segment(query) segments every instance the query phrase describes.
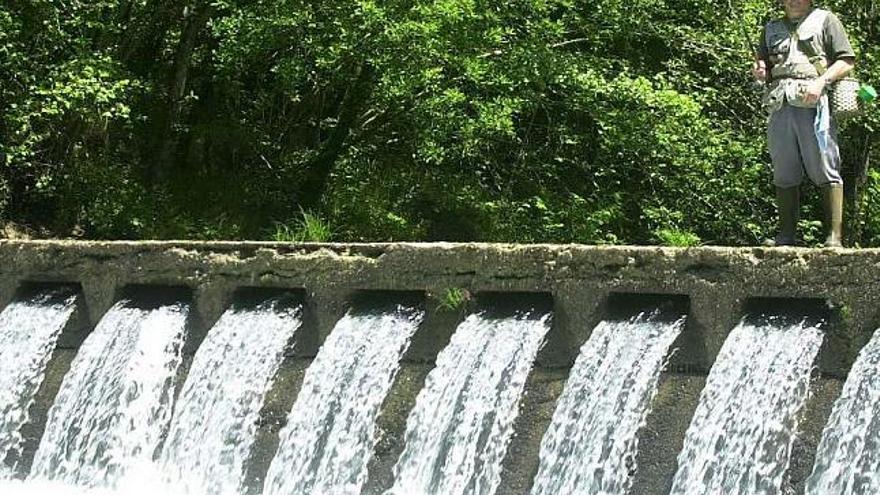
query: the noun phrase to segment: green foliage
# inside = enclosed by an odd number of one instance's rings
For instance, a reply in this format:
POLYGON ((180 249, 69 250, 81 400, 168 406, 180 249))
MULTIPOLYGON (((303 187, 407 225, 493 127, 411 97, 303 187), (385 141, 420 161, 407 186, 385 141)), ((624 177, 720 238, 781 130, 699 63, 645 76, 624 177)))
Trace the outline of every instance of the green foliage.
POLYGON ((331 225, 319 217, 309 212, 302 211, 300 219, 296 220, 294 226, 277 222, 275 231, 271 239, 280 242, 329 242, 333 235, 331 225))
POLYGON ((676 247, 692 247, 699 246, 701 242, 700 238, 696 235, 690 232, 685 232, 677 230, 665 229, 661 229, 656 232, 656 236, 662 245, 676 247))
POLYGON ((450 288, 447 288, 439 298, 438 309, 450 311, 459 311, 470 301, 471 297, 470 292, 463 288, 454 287, 450 288))
POLYGON ((282 223, 277 223, 273 234, 271 240, 278 242, 300 242, 298 235, 298 229, 282 223))
MULTIPOLYGON (((766 118, 750 85, 751 48, 764 22, 780 10, 773 0, 732 0, 720 16, 718 2, 706 0, 518 0, 488 4, 466 0, 308 2, 301 0, 146 2, 52 2, 41 0, 0 5, 0 219, 49 229, 54 235, 96 238, 270 238, 286 241, 408 241, 429 240, 667 244, 755 244, 774 228, 773 194, 764 137, 766 118)), ((871 1, 836 0, 825 3, 840 15, 859 51, 859 76, 868 83, 880 72, 879 10, 871 1)), ((879 160, 880 104, 842 126, 843 141, 879 160)), ((880 245, 880 227, 871 219, 880 195, 874 175, 863 198, 864 245, 880 245)))
POLYGON ((863 206, 864 230, 864 241, 867 245, 874 246, 880 246, 880 171, 874 169, 869 172, 868 181, 865 194, 866 200, 863 206))
POLYGON ((834 308, 838 319, 845 324, 852 324, 853 311, 851 306, 844 304, 842 304, 834 308))
POLYGON ((143 188, 125 167, 113 164, 105 164, 101 166, 94 164, 83 165, 77 164, 67 177, 68 182, 59 185, 60 190, 58 194, 63 200, 61 209, 67 217, 67 221, 76 225, 90 237, 118 239, 136 239, 148 237, 148 226, 156 223, 152 217, 158 213, 161 202, 151 198, 143 188))

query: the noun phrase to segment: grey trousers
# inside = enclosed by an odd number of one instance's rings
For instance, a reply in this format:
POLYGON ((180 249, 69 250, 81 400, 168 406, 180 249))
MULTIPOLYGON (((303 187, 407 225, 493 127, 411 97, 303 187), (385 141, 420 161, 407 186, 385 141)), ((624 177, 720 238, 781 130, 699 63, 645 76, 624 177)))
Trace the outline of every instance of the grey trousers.
POLYGON ((824 186, 830 184, 843 184, 840 172, 840 159, 836 125, 832 122, 831 136, 828 156, 821 153, 814 130, 815 108, 800 108, 784 103, 781 108, 770 116, 768 127, 768 140, 774 175, 774 184, 782 189, 801 185, 805 171, 812 182, 818 186, 824 186))

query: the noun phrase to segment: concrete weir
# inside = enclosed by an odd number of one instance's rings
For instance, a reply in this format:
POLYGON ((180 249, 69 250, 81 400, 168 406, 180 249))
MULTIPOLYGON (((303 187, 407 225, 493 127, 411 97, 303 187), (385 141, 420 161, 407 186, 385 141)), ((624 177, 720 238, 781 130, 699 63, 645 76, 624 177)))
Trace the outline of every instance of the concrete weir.
POLYGON ((427 244, 294 244, 243 242, 134 242, 0 241, 0 301, 4 306, 20 291, 35 285, 74 284, 81 290, 79 313, 65 329, 33 410, 20 470, 26 471, 43 428, 45 413, 76 350, 104 313, 123 295, 147 287, 151 293, 173 288, 194 301, 184 354, 192 356, 208 330, 235 298, 258 291, 288 290, 302 298, 306 309, 304 328, 297 335, 261 416, 260 430, 248 472, 248 485, 260 486, 278 442, 277 433, 299 389, 306 368, 343 312, 366 294, 419 299, 428 313, 416 335, 379 417, 380 437, 370 465, 365 493, 380 493, 392 485, 392 468, 400 453, 407 417, 435 359, 467 312, 483 301, 510 300, 553 305, 553 327, 529 377, 513 440, 506 455, 499 494, 528 493, 538 466, 539 445, 579 349, 602 318, 619 310, 620 302, 665 299, 687 308, 687 327, 673 346, 677 349, 663 375, 647 423, 640 432, 637 466, 631 494, 668 494, 680 449, 708 373, 728 333, 751 307, 805 308, 825 314, 830 321, 818 360, 811 395, 803 413, 788 475, 790 486, 799 494, 810 471, 823 427, 856 355, 880 324, 880 250, 828 250, 741 248, 598 247, 573 245, 427 244), (472 298, 456 309, 441 303, 448 289, 464 289, 472 298))

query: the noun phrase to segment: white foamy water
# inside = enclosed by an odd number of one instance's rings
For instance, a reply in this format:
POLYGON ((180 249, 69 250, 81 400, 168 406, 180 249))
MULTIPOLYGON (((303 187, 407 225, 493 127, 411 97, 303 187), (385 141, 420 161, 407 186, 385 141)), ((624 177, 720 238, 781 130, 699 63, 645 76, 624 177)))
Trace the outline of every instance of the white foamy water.
POLYGON ((8 470, 2 465, 7 456, 17 460, 23 444, 21 429, 29 421, 29 411, 34 402, 60 334, 75 308, 75 294, 67 295, 47 290, 25 300, 13 302, 0 313, 0 479, 13 476, 14 468, 8 470))
POLYGON ((871 340, 861 351, 850 372, 841 394, 835 404, 819 445, 812 473, 806 482, 806 494, 811 495, 838 494, 880 494, 880 332, 876 332, 871 340))
POLYGON ((35 458, 30 477, 38 481, 49 480, 82 487, 114 488, 129 473, 150 464, 170 420, 176 374, 180 365, 185 322, 190 307, 185 304, 170 304, 151 309, 134 308, 129 301, 120 301, 106 314, 82 345, 67 374, 49 414, 46 429, 35 458))
POLYGON ((587 342, 583 345, 555 410, 551 424, 541 443, 540 465, 531 494, 553 495, 568 493, 603 494, 625 494, 629 489, 637 451, 637 432, 645 423, 670 347, 683 329, 684 318, 674 321, 661 321, 658 313, 639 315, 627 321, 606 321, 598 325, 587 342))
POLYGON ((176 491, 159 482, 153 475, 158 474, 154 471, 150 471, 150 476, 134 476, 130 477, 131 482, 122 481, 117 489, 95 488, 90 488, 72 485, 62 482, 39 480, 17 481, 0 481, 0 492, 4 495, 188 495, 176 491))
POLYGON ((520 398, 537 353, 550 326, 550 314, 535 318, 529 315, 506 318, 493 318, 478 314, 469 316, 457 329, 449 344, 438 356, 436 366, 428 375, 424 389, 418 395, 415 407, 408 419, 404 440, 405 448, 394 469, 395 483, 387 494, 403 495, 456 494, 492 495, 500 483, 501 465, 512 435, 520 398))
POLYGON ((714 493, 752 495, 782 493, 782 487, 798 425, 798 413, 808 398, 811 369, 822 342, 823 335, 818 326, 802 321, 796 324, 785 323, 779 318, 769 318, 758 324, 743 321, 729 334, 709 375, 695 414, 687 431, 683 449, 678 458, 678 471, 675 476, 671 494, 705 495, 714 493))
POLYGON ((347 314, 338 323, 307 370, 301 390, 281 432, 278 452, 272 462, 264 486, 264 495, 335 495, 358 494, 366 481, 368 464, 375 442, 375 430, 378 413, 399 368, 399 362, 423 316, 423 311, 401 306, 394 311, 381 314, 347 314))
POLYGON ((166 442, 159 462, 163 478, 179 492, 194 495, 242 494, 245 464, 256 436, 258 418, 266 396, 283 359, 285 350, 295 331, 301 325, 301 307, 290 305, 276 299, 262 303, 253 309, 231 309, 225 312, 209 333, 195 356, 191 370, 181 392, 166 442))
MULTIPOLYGON (((0 481, 0 493, 7 495, 123 495, 115 491, 77 487, 58 482, 32 481, 23 482, 19 481, 0 481)), ((166 494, 144 491, 133 492, 129 495, 164 495, 166 494)))

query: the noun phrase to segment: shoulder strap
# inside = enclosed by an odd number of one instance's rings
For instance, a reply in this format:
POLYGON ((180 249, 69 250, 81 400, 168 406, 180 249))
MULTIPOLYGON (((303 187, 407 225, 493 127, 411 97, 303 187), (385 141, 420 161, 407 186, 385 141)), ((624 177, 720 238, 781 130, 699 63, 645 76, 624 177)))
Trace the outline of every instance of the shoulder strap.
POLYGON ((781 33, 788 33, 789 31, 785 24, 783 20, 777 19, 778 20, 773 20, 767 23, 764 28, 764 38, 763 42, 768 48, 770 45, 770 41, 773 37, 774 34, 781 33))

